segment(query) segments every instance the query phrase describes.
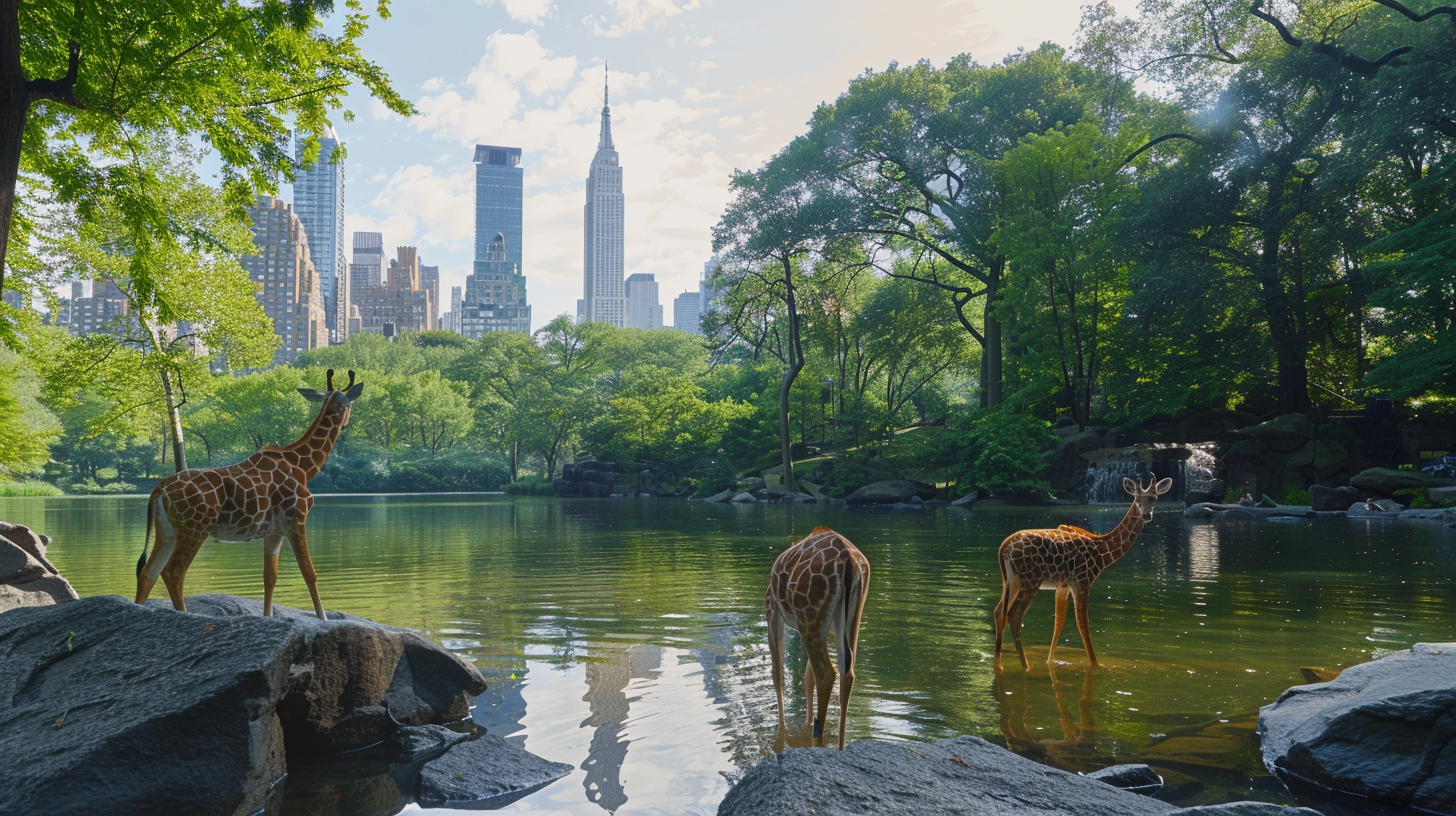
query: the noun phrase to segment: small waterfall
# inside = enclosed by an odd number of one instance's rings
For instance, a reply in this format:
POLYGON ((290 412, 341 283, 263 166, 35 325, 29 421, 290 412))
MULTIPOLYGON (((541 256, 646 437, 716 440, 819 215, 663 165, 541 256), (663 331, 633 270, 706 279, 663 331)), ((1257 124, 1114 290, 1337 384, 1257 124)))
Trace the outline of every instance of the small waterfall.
POLYGON ((1130 498, 1123 486, 1123 479, 1145 482, 1150 479, 1172 478, 1173 484, 1163 500, 1181 500, 1191 490, 1208 490, 1216 480, 1217 459, 1213 456, 1214 442, 1185 444, 1167 443, 1141 443, 1125 449, 1119 454, 1102 463, 1089 462, 1086 480, 1086 502, 1090 504, 1125 504, 1130 498))

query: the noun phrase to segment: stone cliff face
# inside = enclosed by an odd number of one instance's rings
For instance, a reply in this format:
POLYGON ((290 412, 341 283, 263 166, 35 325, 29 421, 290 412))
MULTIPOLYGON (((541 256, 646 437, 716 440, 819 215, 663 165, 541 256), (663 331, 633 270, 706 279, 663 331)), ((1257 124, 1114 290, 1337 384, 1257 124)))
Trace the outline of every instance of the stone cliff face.
POLYGON ((0 521, 0 612, 21 607, 46 606, 77 599, 78 595, 71 586, 45 557, 49 539, 25 526, 0 521))

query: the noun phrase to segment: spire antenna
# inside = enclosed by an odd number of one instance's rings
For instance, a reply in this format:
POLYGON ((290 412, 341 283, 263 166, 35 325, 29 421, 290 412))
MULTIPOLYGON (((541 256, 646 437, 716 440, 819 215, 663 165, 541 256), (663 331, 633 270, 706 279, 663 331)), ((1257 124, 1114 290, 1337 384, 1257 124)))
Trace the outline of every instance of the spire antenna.
POLYGON ((609 107, 609 63, 604 61, 604 107, 609 107))

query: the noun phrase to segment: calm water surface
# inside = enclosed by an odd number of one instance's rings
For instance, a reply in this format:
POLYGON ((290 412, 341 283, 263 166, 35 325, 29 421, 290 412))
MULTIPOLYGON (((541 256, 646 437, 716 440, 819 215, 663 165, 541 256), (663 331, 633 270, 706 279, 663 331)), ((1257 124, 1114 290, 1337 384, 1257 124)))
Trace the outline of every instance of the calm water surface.
MULTIPOLYGON (((1089 770, 1120 762, 1146 762, 1162 770, 1169 783, 1162 796, 1183 806, 1248 798, 1293 801, 1259 766, 1253 714, 1301 678, 1301 668, 1338 669, 1420 641, 1456 641, 1456 536, 1430 524, 1333 519, 1299 523, 1190 522, 1173 509, 1159 511, 1127 558, 1108 570, 1093 589, 1091 633, 1104 667, 1089 673, 1070 622, 1053 672, 1044 663, 1051 628, 1052 592, 1041 593, 1026 619, 1032 671, 1009 670, 999 682, 991 670, 991 612, 1000 590, 995 548, 1013 530, 1073 523, 1103 532, 1116 524, 1124 509, 1078 507, 894 513, 811 506, 716 505, 658 500, 554 500, 485 496, 345 496, 320 498, 310 520, 309 539, 326 607, 424 631, 476 664, 491 683, 473 717, 493 734, 522 739, 529 751, 578 767, 573 775, 506 808, 520 814, 713 814, 732 780, 771 750, 776 718, 761 605, 769 566, 783 548, 821 523, 844 533, 865 552, 874 568, 860 646, 848 737, 925 740, 965 733, 981 736, 1043 762, 1071 770, 1089 770)), ((144 498, 0 499, 0 518, 33 526, 55 538, 49 555, 81 594, 134 593, 133 568, 143 540, 144 498)), ((187 591, 261 596, 261 544, 206 544, 188 574, 187 591)), ((329 768, 291 775, 286 810, 291 813, 393 813, 362 785, 340 784, 329 768)), ((279 602, 308 609, 308 594, 285 548, 279 602)), ((797 689, 802 650, 792 649, 789 689, 797 689)), ((802 691, 795 691, 789 717, 802 723, 802 691)))

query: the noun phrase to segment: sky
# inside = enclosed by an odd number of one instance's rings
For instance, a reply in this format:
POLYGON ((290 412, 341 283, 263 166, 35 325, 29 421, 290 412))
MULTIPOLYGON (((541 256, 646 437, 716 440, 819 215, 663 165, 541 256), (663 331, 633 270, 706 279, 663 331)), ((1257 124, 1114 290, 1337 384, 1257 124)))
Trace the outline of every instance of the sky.
POLYGON ((473 260, 474 144, 496 144, 524 149, 524 272, 536 329, 561 313, 573 314, 582 290, 584 186, 598 137, 604 75, 609 64, 613 136, 624 172, 626 273, 654 273, 666 316, 671 321, 673 296, 695 288, 711 249, 711 231, 728 199, 728 182, 734 169, 755 169, 804 130, 816 105, 835 100, 862 71, 927 59, 939 65, 964 52, 985 64, 1046 41, 1072 45, 1083 0, 1022 0, 1013 4, 962 0, 393 0, 390 19, 373 21, 361 44, 365 55, 385 68, 396 90, 416 104, 419 114, 400 118, 359 88, 347 98, 354 122, 335 115, 335 129, 346 146, 346 247, 354 231, 381 231, 389 256, 397 245, 419 246, 421 263, 440 266, 446 309, 450 286, 463 286, 473 260))

